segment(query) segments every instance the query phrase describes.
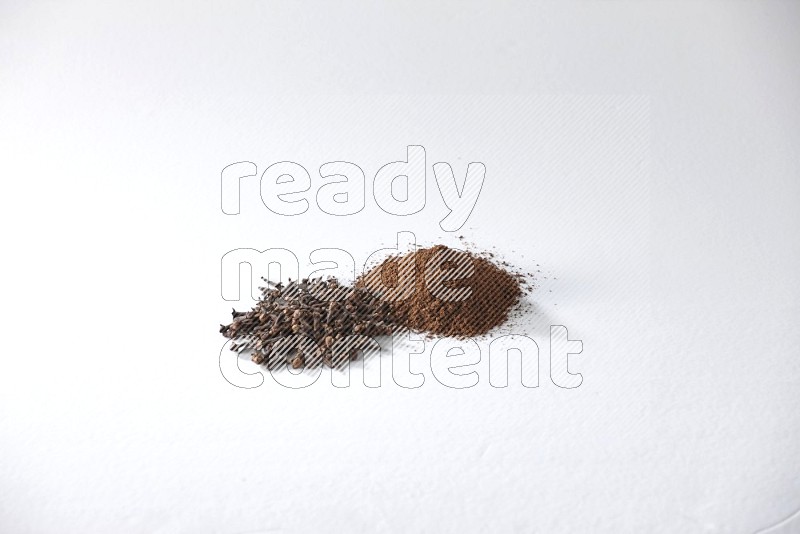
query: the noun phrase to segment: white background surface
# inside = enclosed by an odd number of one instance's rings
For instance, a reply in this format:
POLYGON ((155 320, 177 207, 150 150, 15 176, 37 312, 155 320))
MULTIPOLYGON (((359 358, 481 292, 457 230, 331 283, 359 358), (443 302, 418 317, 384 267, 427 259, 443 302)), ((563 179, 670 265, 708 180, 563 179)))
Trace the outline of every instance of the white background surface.
MULTIPOLYGON (((4 2, 0 10, 0 151, 2 155, 6 348, 0 377, 0 532, 293 532, 297 531, 752 532, 777 524, 800 508, 800 443, 797 285, 800 117, 799 4, 795 2, 585 2, 422 5, 246 3, 117 5, 4 2), (220 209, 220 170, 235 161, 302 163, 313 176, 324 161, 353 160, 371 177, 382 164, 404 158, 406 144, 425 145, 429 164, 447 160, 461 177, 469 160, 487 165, 486 184, 463 235, 527 270, 539 268, 534 312, 513 329, 534 336, 542 351, 540 388, 491 388, 485 352, 478 369, 482 381, 471 390, 444 389, 418 359, 427 381, 417 390, 397 388, 385 363, 382 387, 337 389, 323 379, 307 390, 285 390, 270 380, 253 391, 234 388, 220 375, 218 323, 228 320, 229 305, 220 296, 220 257, 231 248, 286 247, 304 260, 315 247, 342 247, 361 260, 405 229, 423 244, 454 241, 437 227, 445 211, 431 182, 426 210, 403 220, 379 212, 368 191, 365 212, 340 219, 311 210, 298 218, 277 217, 261 205, 255 180, 243 185, 241 216, 225 216, 220 209), (558 389, 547 378, 548 325, 564 324, 585 349, 569 363, 585 380, 577 390, 558 389)), ((791 520, 770 532, 798 532, 791 520)))

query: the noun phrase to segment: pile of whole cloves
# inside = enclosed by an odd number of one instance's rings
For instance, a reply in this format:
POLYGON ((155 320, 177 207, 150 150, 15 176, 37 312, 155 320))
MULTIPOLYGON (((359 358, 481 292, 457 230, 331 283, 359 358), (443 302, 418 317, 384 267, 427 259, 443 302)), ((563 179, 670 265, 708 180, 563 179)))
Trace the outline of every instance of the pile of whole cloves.
POLYGON ((268 286, 260 287, 261 298, 252 310, 246 312, 232 311, 233 321, 227 325, 220 325, 220 333, 235 341, 230 348, 237 352, 252 351, 251 359, 257 364, 264 364, 271 370, 287 363, 295 369, 303 367, 313 368, 323 364, 332 367, 340 367, 355 359, 363 348, 358 341, 348 342, 349 336, 358 335, 372 337, 392 334, 392 312, 390 304, 379 299, 366 289, 341 285, 335 278, 291 281, 285 286, 280 283, 273 283, 262 277, 268 286), (293 334, 305 336, 315 344, 314 348, 292 347, 287 350, 278 350, 279 343, 293 334), (342 339, 346 342, 337 345, 342 339))

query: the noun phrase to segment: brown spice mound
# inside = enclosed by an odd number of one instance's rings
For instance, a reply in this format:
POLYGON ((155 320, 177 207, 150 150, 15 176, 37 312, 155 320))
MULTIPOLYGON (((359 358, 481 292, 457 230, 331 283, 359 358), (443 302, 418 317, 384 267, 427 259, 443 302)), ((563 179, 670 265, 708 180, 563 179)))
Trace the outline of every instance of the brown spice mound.
POLYGON ((347 361, 356 359, 363 346, 360 340, 348 341, 348 336, 358 335, 370 337, 390 335, 393 329, 390 303, 381 301, 365 289, 342 286, 337 280, 305 279, 299 282, 291 281, 286 286, 263 279, 268 285, 260 288, 261 297, 256 306, 248 312, 232 311, 233 321, 227 325, 219 325, 222 335, 235 341, 230 348, 236 352, 252 351, 251 359, 257 364, 265 364, 268 368, 273 369, 287 363, 296 369, 302 367, 316 367, 322 364, 332 367, 342 367, 347 361), (300 347, 284 353, 276 349, 278 342, 288 338, 294 334, 306 336, 316 345, 313 350, 304 352, 300 347))
POLYGON ((356 287, 364 287, 390 301, 395 324, 419 332, 462 338, 481 335, 502 324, 508 319, 509 312, 518 302, 522 294, 518 277, 499 267, 486 258, 472 253, 450 249, 444 245, 438 245, 430 248, 420 249, 402 256, 388 259, 368 272, 357 281, 356 287), (465 287, 472 291, 468 296, 465 287))

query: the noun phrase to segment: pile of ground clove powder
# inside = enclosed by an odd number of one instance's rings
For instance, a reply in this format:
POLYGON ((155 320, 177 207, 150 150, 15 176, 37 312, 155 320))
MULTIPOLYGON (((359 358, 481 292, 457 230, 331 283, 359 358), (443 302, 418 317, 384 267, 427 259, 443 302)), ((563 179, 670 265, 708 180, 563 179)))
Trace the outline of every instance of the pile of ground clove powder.
POLYGON ((379 337, 406 329, 425 334, 463 338, 483 335, 507 321, 510 313, 520 300, 526 280, 524 276, 499 266, 491 260, 491 254, 475 254, 438 245, 387 259, 357 279, 352 286, 342 285, 335 279, 306 279, 283 286, 268 282, 256 307, 247 312, 233 311, 233 323, 220 326, 220 333, 234 341, 230 349, 239 352, 250 351, 254 362, 273 368, 287 364, 295 368, 323 365, 339 368, 355 358, 367 346, 350 340, 357 336, 379 337), (313 342, 315 346, 279 351, 273 350, 279 341, 294 334, 302 334, 313 342))
POLYGON ((433 247, 420 249, 400 257, 390 258, 371 270, 357 281, 357 287, 366 287, 379 295, 384 288, 383 296, 389 299, 395 324, 413 331, 435 335, 461 338, 479 336, 487 333, 507 320, 511 310, 518 302, 523 293, 521 285, 524 279, 521 275, 509 272, 483 256, 438 245, 433 247), (393 289, 386 291, 387 285, 393 289))

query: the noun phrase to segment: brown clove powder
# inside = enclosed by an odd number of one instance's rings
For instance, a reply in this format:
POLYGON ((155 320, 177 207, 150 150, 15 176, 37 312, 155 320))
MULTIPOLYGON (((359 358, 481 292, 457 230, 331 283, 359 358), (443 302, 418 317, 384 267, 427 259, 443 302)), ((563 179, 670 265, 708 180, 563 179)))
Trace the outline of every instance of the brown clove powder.
POLYGON ((510 312, 523 294, 519 276, 511 273, 495 264, 487 258, 477 254, 450 249, 442 244, 388 259, 368 272, 357 281, 356 287, 365 287, 376 293, 384 292, 391 304, 395 325, 424 333, 461 338, 483 335, 506 321, 510 312), (455 276, 449 281, 438 281, 448 270, 455 276), (450 289, 450 297, 441 293, 450 289), (467 296, 463 290, 469 288, 467 296))

